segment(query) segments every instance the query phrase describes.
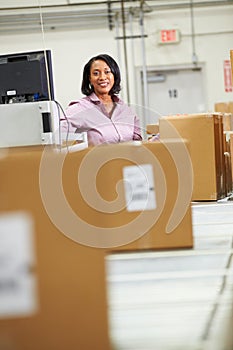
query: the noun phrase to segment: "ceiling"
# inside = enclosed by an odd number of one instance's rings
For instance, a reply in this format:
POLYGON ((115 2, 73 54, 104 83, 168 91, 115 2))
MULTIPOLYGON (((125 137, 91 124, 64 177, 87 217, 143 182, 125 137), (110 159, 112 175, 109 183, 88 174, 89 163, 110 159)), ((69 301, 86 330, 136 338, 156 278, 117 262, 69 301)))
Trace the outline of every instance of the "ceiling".
POLYGON ((4 4, 0 4, 0 33, 31 32, 41 30, 41 21, 45 30, 82 29, 91 29, 106 28, 113 29, 117 18, 120 23, 129 21, 129 16, 131 13, 131 18, 138 18, 141 11, 145 14, 163 10, 169 10, 187 8, 191 6, 196 7, 222 6, 233 5, 233 0, 202 0, 198 1, 188 0, 145 0, 138 1, 134 0, 130 1, 126 0, 104 0, 106 1, 94 0, 90 1, 82 0, 77 1, 73 0, 21 0, 20 2, 13 0, 9 0, 4 4))

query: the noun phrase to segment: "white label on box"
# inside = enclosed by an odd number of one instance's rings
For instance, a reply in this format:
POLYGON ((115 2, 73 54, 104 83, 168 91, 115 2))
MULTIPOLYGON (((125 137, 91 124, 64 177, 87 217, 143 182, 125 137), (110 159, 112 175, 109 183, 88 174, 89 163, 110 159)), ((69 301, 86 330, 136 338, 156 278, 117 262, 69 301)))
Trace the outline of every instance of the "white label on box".
POLYGON ((37 308, 36 287, 36 281, 32 269, 35 261, 34 257, 33 242, 33 224, 30 216, 24 213, 8 213, 0 216, 0 318, 28 316, 35 312, 37 308))
POLYGON ((143 165, 127 166, 123 168, 123 175, 125 192, 126 206, 128 211, 135 211, 152 210, 156 208, 156 201, 154 181, 153 168, 151 164, 141 164, 143 165))

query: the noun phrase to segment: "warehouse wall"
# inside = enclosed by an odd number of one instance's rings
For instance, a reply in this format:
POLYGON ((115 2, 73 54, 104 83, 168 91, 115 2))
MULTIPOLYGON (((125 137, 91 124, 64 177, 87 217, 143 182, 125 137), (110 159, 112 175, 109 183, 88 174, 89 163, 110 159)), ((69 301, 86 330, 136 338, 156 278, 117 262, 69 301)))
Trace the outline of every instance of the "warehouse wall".
MULTIPOLYGON (((196 53, 198 57, 198 61, 205 64, 206 70, 206 74, 205 78, 206 88, 207 108, 211 109, 217 100, 227 101, 232 98, 232 93, 225 93, 224 86, 223 61, 229 59, 229 51, 233 44, 233 33, 232 22, 233 8, 225 6, 220 8, 202 8, 194 9, 194 19, 195 39, 196 53)), ((189 10, 182 11, 178 11, 160 13, 149 19, 148 24, 149 37, 146 48, 148 65, 175 64, 192 63, 192 48, 191 25, 190 14, 189 10), (156 42, 155 37, 156 30, 164 27, 179 28, 181 32, 181 42, 176 45, 159 46, 156 42)))
MULTIPOLYGON (((56 98, 65 108, 69 101, 80 97, 81 74, 83 66, 92 55, 105 52, 115 56, 121 67, 124 81, 122 93, 122 98, 127 98, 125 79, 123 47, 122 40, 116 40, 116 29, 111 31, 107 28, 99 29, 88 29, 88 23, 85 29, 71 29, 62 31, 55 28, 45 32, 23 33, 0 34, 0 54, 28 51, 46 48, 51 49, 53 55, 54 77, 56 89, 56 98)), ((224 73, 223 66, 224 60, 229 60, 229 52, 233 47, 233 31, 232 26, 233 6, 194 8, 195 45, 198 62, 205 65, 204 79, 206 94, 206 109, 213 110, 214 102, 233 100, 233 93, 224 91, 224 73)), ((181 10, 151 12, 144 16, 144 31, 147 36, 144 43, 147 68, 167 65, 171 66, 192 64, 192 57, 193 53, 190 10, 186 9, 181 10), (163 29, 169 29, 176 28, 180 30, 182 40, 177 44, 158 45, 158 30, 163 29)), ((135 85, 135 75, 139 72, 143 62, 142 39, 127 40, 129 86, 131 103, 136 104, 142 103, 142 98, 137 94, 138 89, 135 85)), ((134 18, 131 28, 128 22, 126 29, 128 35, 132 34, 137 35, 141 33, 141 28, 139 24, 139 18, 134 18)), ((187 83, 187 90, 192 82, 187 83)))
POLYGON ((65 32, 56 31, 46 32, 44 37, 44 39, 42 33, 6 35, 1 37, 1 53, 19 52, 30 51, 47 48, 52 50, 53 66, 56 99, 65 107, 70 100, 76 99, 81 96, 80 88, 81 84, 81 75, 83 66, 90 57, 100 52, 107 52, 116 57, 116 45, 113 37, 113 33, 106 29, 103 30, 99 29, 94 32, 84 31, 63 31, 65 32))

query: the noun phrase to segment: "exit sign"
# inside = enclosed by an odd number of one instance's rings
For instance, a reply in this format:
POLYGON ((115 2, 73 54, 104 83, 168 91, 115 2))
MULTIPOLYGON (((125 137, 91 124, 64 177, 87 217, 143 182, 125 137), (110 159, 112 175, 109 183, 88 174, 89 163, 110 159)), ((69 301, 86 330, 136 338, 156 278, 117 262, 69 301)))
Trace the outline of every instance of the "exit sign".
POLYGON ((180 39, 179 30, 175 29, 171 29, 167 30, 160 30, 159 33, 159 43, 161 44, 176 43, 180 41, 180 39))

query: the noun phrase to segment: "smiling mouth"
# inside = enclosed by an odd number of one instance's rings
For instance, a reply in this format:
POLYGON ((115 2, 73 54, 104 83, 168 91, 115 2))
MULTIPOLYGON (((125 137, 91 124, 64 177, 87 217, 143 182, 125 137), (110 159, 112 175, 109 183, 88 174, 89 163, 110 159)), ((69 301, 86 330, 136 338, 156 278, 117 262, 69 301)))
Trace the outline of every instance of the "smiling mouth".
POLYGON ((99 86, 104 87, 106 87, 108 84, 108 82, 103 82, 105 83, 99 83, 99 86))

